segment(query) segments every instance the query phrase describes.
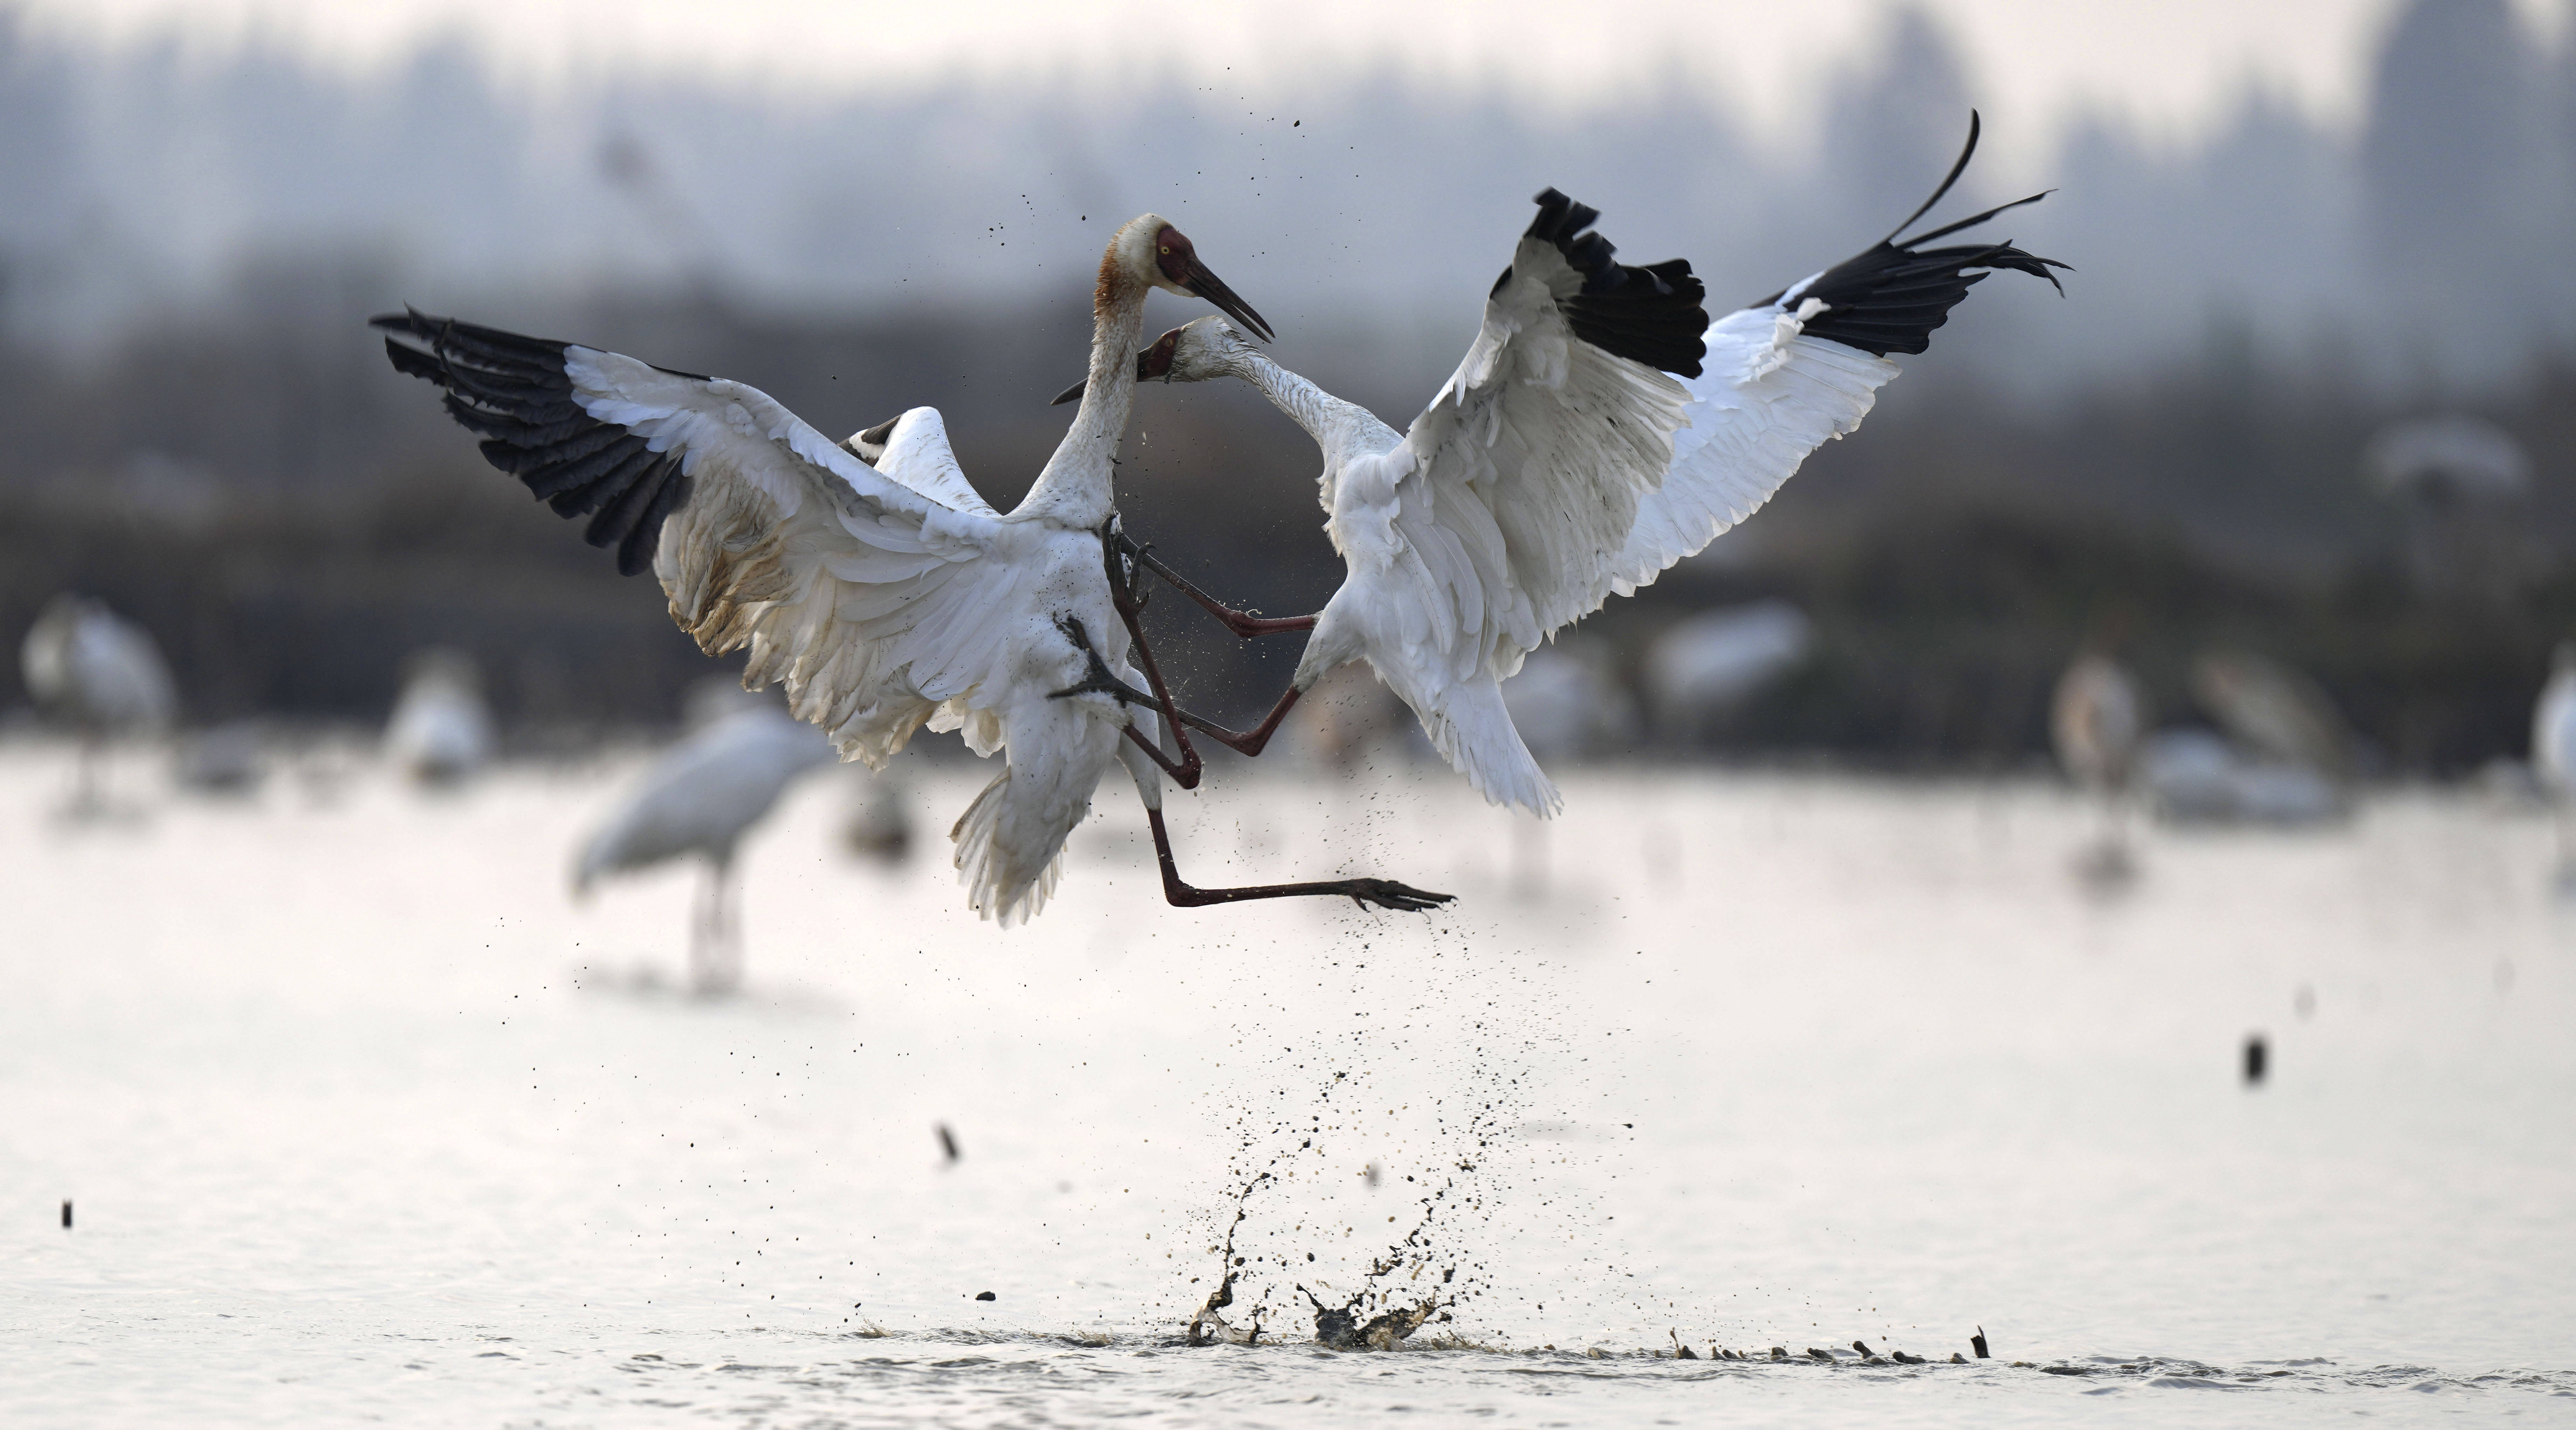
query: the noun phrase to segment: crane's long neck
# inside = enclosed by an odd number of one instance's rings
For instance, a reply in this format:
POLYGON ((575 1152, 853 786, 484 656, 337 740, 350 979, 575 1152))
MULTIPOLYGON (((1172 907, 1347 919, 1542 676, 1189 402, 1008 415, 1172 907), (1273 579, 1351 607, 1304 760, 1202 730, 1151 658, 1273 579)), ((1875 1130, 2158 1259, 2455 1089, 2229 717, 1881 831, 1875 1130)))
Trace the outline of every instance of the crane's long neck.
POLYGON ((1105 287, 1095 306, 1095 329, 1086 387, 1070 429, 1013 515, 1034 515, 1086 530, 1101 526, 1114 510, 1114 457, 1130 415, 1134 394, 1136 357, 1147 287, 1139 282, 1105 287))
POLYGON ((1229 366, 1235 373, 1258 388, 1270 402, 1305 430, 1328 455, 1336 458, 1353 455, 1349 449, 1371 450, 1393 445, 1398 439, 1395 433, 1365 408, 1337 397, 1302 376, 1284 368, 1257 351, 1242 349, 1231 354, 1229 366))

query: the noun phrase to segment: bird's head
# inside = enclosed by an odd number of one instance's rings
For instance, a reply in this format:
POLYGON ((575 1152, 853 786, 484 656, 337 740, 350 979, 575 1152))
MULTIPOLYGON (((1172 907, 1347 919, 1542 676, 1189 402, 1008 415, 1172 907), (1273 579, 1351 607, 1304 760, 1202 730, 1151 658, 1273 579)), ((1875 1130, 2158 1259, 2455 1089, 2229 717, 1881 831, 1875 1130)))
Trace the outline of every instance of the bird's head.
MULTIPOLYGON (((1256 351, 1248 340, 1223 318, 1209 316, 1168 331, 1137 354, 1136 375, 1139 382, 1155 381, 1193 383, 1241 373, 1242 359, 1256 351)), ((1079 382, 1053 398, 1053 406, 1079 399, 1087 384, 1079 382)))
POLYGON ((1158 215, 1148 213, 1124 225, 1105 250, 1096 293, 1096 304, 1106 309, 1136 285, 1155 287, 1174 294, 1207 300, 1267 341, 1272 334, 1268 325, 1200 260, 1190 239, 1158 215))

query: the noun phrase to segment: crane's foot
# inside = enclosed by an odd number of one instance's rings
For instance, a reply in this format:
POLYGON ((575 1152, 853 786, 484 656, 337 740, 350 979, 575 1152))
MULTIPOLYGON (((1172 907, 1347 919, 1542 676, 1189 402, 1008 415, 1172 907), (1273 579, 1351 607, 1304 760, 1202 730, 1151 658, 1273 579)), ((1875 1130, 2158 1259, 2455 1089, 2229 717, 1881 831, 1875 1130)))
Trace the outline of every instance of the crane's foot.
POLYGON ((1159 708, 1155 698, 1122 681, 1107 666, 1103 658, 1089 640, 1086 628, 1080 619, 1069 614, 1060 614, 1055 621, 1058 628, 1074 646, 1085 654, 1088 664, 1086 675, 1081 682, 1049 693, 1051 699, 1094 693, 1110 695, 1124 703, 1159 708))
POLYGON ((1360 906, 1407 912, 1424 912, 1455 900, 1453 895, 1420 890, 1393 880, 1364 878, 1236 888, 1200 888, 1179 881, 1176 874, 1166 874, 1165 887, 1167 902, 1178 907, 1203 907, 1250 900, 1289 897, 1350 897, 1360 906))
POLYGON ((1378 907, 1398 911, 1425 911, 1453 901, 1453 895, 1420 890, 1396 881, 1372 878, 1345 880, 1350 886, 1346 891, 1361 907, 1378 907))

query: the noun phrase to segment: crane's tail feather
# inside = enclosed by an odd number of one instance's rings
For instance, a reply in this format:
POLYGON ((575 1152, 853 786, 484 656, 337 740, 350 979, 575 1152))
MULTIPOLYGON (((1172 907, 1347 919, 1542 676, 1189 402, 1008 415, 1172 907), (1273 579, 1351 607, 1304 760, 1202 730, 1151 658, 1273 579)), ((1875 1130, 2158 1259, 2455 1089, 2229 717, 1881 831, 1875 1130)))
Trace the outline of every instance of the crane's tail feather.
POLYGON ((1017 848, 1017 842, 1006 837, 1012 771, 1007 767, 977 795, 953 827, 950 835, 956 846, 954 862, 972 908, 1007 928, 1026 922, 1041 910, 1059 882, 1063 863, 1061 838, 1042 854, 1017 848))
POLYGON ((1919 353, 1928 350, 1931 332, 1946 323, 1948 314, 1989 271, 2009 270, 2044 279, 2064 294, 2054 270, 2072 271, 2070 265, 2016 248, 2010 241, 1926 249, 1923 245, 1986 222, 2002 213, 2046 198, 2046 192, 2003 204, 1900 242, 1900 236, 1945 196, 1963 173, 1977 145, 1980 124, 1973 111, 1967 145, 1937 190, 1886 239, 1809 280, 1752 305, 1759 309, 1777 304, 1795 309, 1811 298, 1825 305, 1803 323, 1804 334, 1884 357, 1890 352, 1919 353))
POLYGON ((1497 682, 1489 677, 1443 691, 1440 701, 1415 704, 1416 715, 1435 748, 1489 803, 1523 808, 1540 818, 1551 818, 1562 810, 1562 794, 1539 766, 1509 717, 1497 682))

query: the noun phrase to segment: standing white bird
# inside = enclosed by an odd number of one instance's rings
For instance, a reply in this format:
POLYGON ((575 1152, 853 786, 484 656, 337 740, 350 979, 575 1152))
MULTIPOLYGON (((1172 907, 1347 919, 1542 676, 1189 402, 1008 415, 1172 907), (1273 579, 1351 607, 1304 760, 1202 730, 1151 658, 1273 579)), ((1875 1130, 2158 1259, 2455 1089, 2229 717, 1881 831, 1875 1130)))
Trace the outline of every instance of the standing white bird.
POLYGON ((1246 754, 1257 754, 1288 710, 1330 668, 1361 658, 1414 710, 1435 747, 1489 800, 1552 815, 1562 800, 1511 724, 1498 689, 1544 636, 1654 579, 1760 507, 1820 443, 1853 430, 1898 369, 1887 352, 1919 353, 1984 270, 2010 269, 2050 279, 2057 264, 2002 243, 1925 250, 1920 245, 1990 219, 2008 204, 1901 243, 1895 240, 1949 191, 1973 154, 1979 130, 1974 116, 1966 148, 1934 196, 1877 246, 1711 325, 1686 260, 1628 268, 1589 226, 1598 214, 1551 189, 1486 303, 1482 328, 1460 367, 1406 434, 1269 360, 1220 320, 1204 319, 1168 333, 1138 356, 1139 377, 1190 382, 1231 375, 1251 383, 1314 438, 1326 458, 1320 494, 1347 579, 1317 616, 1265 620, 1227 608, 1141 549, 1132 555, 1246 638, 1304 628, 1313 632, 1291 685, 1261 725, 1240 734, 1177 710, 1176 719, 1246 754))
POLYGON ((1005 516, 984 500, 956 465, 937 411, 923 407, 838 444, 743 383, 669 371, 622 355, 411 314, 377 318, 396 368, 446 387, 449 413, 486 438, 482 453, 566 517, 593 512, 586 539, 617 548, 620 571, 655 570, 677 623, 713 655, 747 647, 746 687, 784 681, 793 714, 825 729, 844 756, 881 769, 921 726, 959 730, 980 755, 1007 750, 1007 764, 954 825, 955 861, 973 907, 1008 926, 1035 914, 1057 882, 1063 844, 1113 760, 1126 762, 1146 803, 1173 903, 1331 893, 1400 908, 1426 907, 1434 897, 1376 879, 1234 891, 1193 891, 1177 880, 1160 814, 1158 726, 1129 710, 1122 689, 1134 683, 1121 595, 1110 590, 1103 547, 1113 520, 1113 455, 1129 416, 1144 300, 1152 288, 1206 299, 1265 337, 1268 327, 1199 260, 1190 240, 1151 213, 1125 224, 1107 246, 1098 273, 1090 389, 1067 434, 1019 506, 1005 516))
POLYGON ((2570 804, 2576 801, 2576 642, 2561 642, 2553 652, 2552 671, 2535 708, 2530 760, 2551 800, 2559 841, 2558 885, 2563 889, 2576 888, 2576 842, 2570 839, 2570 804))
POLYGON ((2087 649, 2064 671, 2052 697, 2051 728, 2055 752, 2068 774, 2094 798, 2105 826, 2100 839, 2077 859, 2078 871, 2090 882, 2108 884, 2123 880, 2136 871, 2126 841, 2126 801, 2145 724, 2144 703, 2132 676, 2103 650, 2087 649))
POLYGON ((154 737, 167 732, 176 714, 175 687, 167 666, 150 634, 93 598, 65 592, 46 603, 20 646, 22 677, 43 714, 76 730, 81 738, 72 813, 89 814, 104 809, 100 767, 108 740, 120 737, 154 737))
POLYGON ((491 757, 495 742, 491 717, 483 698, 479 672, 471 658, 460 651, 434 648, 415 653, 407 663, 411 669, 389 718, 382 743, 386 756, 404 776, 425 787, 453 787, 472 777, 491 757))
POLYGON ((574 892, 584 896, 602 874, 647 868, 689 854, 703 859, 706 875, 693 909, 689 961, 693 990, 712 997, 737 990, 744 965, 732 871, 740 839, 769 813, 783 792, 805 771, 834 761, 832 746, 815 731, 777 709, 759 708, 726 715, 680 742, 648 769, 620 805, 585 839, 573 872, 574 892))

